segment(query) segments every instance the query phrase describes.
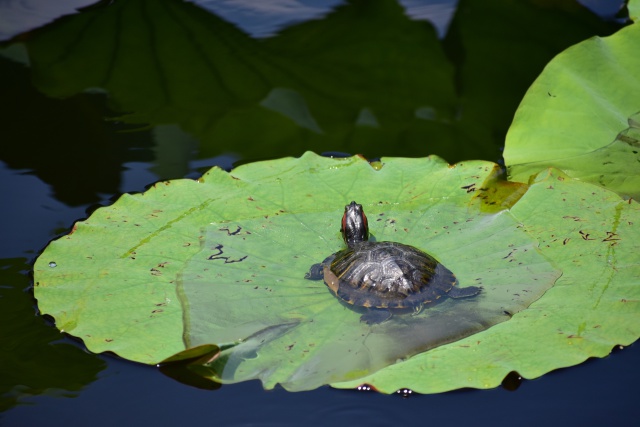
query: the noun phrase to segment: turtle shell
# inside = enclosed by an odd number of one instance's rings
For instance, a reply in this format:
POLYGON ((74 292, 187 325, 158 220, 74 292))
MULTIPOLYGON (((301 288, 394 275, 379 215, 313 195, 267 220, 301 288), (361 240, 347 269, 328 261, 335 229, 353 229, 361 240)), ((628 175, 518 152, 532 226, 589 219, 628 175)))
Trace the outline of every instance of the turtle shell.
POLYGON ((325 283, 339 298, 352 305, 375 308, 417 309, 423 305, 431 303, 446 295, 456 284, 455 275, 433 257, 412 246, 394 242, 376 242, 364 241, 336 253, 334 257, 326 261, 323 270, 325 283))

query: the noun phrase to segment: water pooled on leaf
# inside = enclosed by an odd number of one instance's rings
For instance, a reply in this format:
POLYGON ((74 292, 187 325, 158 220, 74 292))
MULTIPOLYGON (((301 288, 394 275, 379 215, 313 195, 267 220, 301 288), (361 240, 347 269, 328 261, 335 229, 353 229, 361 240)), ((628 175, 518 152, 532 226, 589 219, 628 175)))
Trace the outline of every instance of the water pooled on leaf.
POLYGON ((340 228, 341 209, 331 213, 282 214, 275 217, 249 219, 237 222, 211 223, 203 232, 200 251, 188 261, 181 275, 180 292, 185 314, 185 343, 187 348, 205 344, 229 345, 221 357, 201 368, 203 374, 224 383, 259 378, 269 387, 279 383, 289 390, 311 389, 323 384, 359 378, 413 355, 476 333, 505 320, 527 307, 553 285, 559 274, 537 250, 534 242, 505 211, 496 214, 472 213, 443 199, 429 205, 413 206, 365 206, 370 216, 386 218, 370 226, 378 241, 397 241, 417 247, 433 255, 456 274, 460 287, 483 286, 483 292, 472 298, 457 300, 447 298, 440 304, 425 309, 419 314, 395 314, 391 319, 380 324, 370 325, 360 321, 361 312, 337 299, 321 280, 316 282, 303 279, 310 266, 344 247, 336 231, 340 228))

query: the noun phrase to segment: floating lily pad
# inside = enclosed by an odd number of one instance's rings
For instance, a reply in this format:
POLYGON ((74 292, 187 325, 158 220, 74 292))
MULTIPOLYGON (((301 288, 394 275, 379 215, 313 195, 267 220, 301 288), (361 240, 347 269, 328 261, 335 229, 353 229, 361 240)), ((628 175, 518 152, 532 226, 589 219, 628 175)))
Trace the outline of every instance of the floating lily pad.
MULTIPOLYGON (((529 90, 517 111, 506 139, 504 157, 512 179, 525 182, 542 169, 550 166, 559 168, 572 177, 606 187, 623 195, 640 199, 640 57, 637 52, 640 41, 640 25, 635 23, 606 38, 595 37, 571 47, 551 61, 529 90)), ((632 18, 637 17, 637 1, 630 8, 632 18)))
POLYGON ((268 388, 280 383, 291 390, 308 389, 330 382, 348 380, 374 382, 381 391, 404 387, 428 391, 500 383, 507 367, 525 374, 539 374, 608 351, 613 343, 627 344, 638 338, 638 292, 632 278, 639 276, 636 259, 638 237, 629 224, 640 220, 637 205, 601 188, 554 175, 542 177, 532 187, 496 180, 497 165, 477 160, 451 166, 437 157, 418 159, 383 158, 377 169, 361 158, 326 159, 309 152, 299 159, 289 158, 245 165, 229 173, 213 168, 198 181, 182 180, 159 183, 142 195, 124 196, 113 205, 96 211, 87 221, 77 223, 72 233, 50 244, 34 265, 35 291, 41 311, 54 317, 58 328, 82 339, 93 352, 112 351, 127 359, 153 364, 166 360, 200 359, 191 369, 225 383, 260 377, 268 388), (310 266, 342 247, 338 231, 343 206, 354 199, 366 206, 376 239, 399 241, 425 249, 458 275, 460 287, 482 284, 484 291, 474 299, 448 300, 415 316, 400 314, 379 325, 367 326, 359 321, 359 314, 336 299, 322 283, 302 279, 310 266), (597 334, 599 345, 582 347, 579 358, 557 337, 559 328, 564 334, 597 334), (591 311, 604 273, 612 277, 598 311, 591 311), (582 246, 580 231, 597 240, 602 246, 582 246), (433 364, 433 355, 447 359, 443 369, 433 364), (561 270, 562 292, 551 286, 561 270), (541 355, 536 342, 552 345, 541 355), (388 365, 435 346, 403 363, 388 365), (444 326, 445 319, 461 322, 457 327, 444 326), (380 381, 365 376, 379 369, 380 381), (559 311, 541 311, 544 302, 559 311), (564 217, 584 217, 587 225, 564 217), (620 241, 605 241, 611 231, 620 241), (341 362, 334 355, 349 353, 341 362), (599 256, 596 248, 611 252, 599 256))
MULTIPOLYGON (((201 228, 214 221, 239 220, 278 213, 282 210, 299 213, 328 211, 327 217, 353 199, 366 203, 382 200, 427 200, 432 197, 467 197, 467 192, 481 187, 484 180, 493 174, 494 164, 487 162, 472 162, 452 168, 439 158, 413 159, 384 159, 385 165, 378 171, 361 158, 329 159, 308 153, 299 159, 288 158, 240 166, 230 174, 214 167, 198 181, 184 179, 158 183, 143 194, 122 196, 114 205, 96 210, 89 219, 77 223, 70 234, 52 242, 34 265, 35 293, 41 311, 54 317, 58 328, 84 340, 88 348, 95 352, 111 351, 131 360, 154 364, 185 349, 183 341, 182 307, 176 292, 178 277, 188 260, 200 251, 201 228), (432 185, 451 175, 450 187, 432 185)), ((327 255, 318 253, 318 259, 327 255)))

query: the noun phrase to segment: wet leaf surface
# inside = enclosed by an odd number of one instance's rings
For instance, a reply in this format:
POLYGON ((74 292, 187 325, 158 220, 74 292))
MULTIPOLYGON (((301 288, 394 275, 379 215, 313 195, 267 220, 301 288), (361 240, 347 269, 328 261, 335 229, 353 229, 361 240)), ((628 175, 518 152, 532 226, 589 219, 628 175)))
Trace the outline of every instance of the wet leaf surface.
MULTIPOLYGON (((291 390, 315 388, 326 383, 361 376, 433 347, 462 338, 508 319, 540 297, 554 282, 560 273, 536 250, 534 242, 507 213, 488 215, 465 208, 463 197, 457 205, 444 198, 434 198, 422 205, 376 204, 364 207, 372 222, 371 229, 378 241, 397 241, 426 249, 456 273, 460 287, 483 286, 483 291, 475 297, 456 300, 443 296, 441 303, 424 309, 418 316, 405 311, 380 324, 369 325, 359 319, 363 311, 343 303, 332 295, 321 281, 304 280, 304 276, 311 265, 343 247, 342 239, 337 236, 343 209, 328 212, 303 214, 284 212, 268 218, 249 219, 239 222, 212 223, 205 228, 201 251, 188 261, 181 276, 181 291, 185 312, 185 337, 187 347, 212 343, 233 343, 225 356, 208 365, 211 376, 220 381, 229 382, 260 378, 268 389, 279 383, 291 390)), ((457 182, 458 173, 464 173, 465 166, 448 178, 457 182)), ((440 181, 439 185, 446 188, 450 182, 440 181)))

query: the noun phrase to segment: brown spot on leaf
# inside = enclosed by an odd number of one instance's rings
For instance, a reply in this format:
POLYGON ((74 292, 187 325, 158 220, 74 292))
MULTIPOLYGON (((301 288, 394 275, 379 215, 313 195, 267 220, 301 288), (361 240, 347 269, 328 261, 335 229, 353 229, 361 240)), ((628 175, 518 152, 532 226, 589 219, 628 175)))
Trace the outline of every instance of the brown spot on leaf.
POLYGON ((607 237, 601 241, 605 242, 608 242, 620 240, 619 236, 615 233, 608 231, 607 232, 606 231, 607 237))
POLYGON ((590 233, 588 233, 582 230, 580 230, 579 233, 583 239, 583 240, 587 240, 587 241, 591 240, 595 240, 595 239, 590 237, 590 233))
POLYGON ((476 191, 475 185, 477 184, 473 183, 465 186, 463 186, 460 188, 466 190, 467 193, 470 193, 476 191))
POLYGON ((237 235, 243 229, 239 226, 236 226, 236 229, 232 231, 229 227, 224 227, 219 229, 219 231, 226 231, 228 236, 237 235))

